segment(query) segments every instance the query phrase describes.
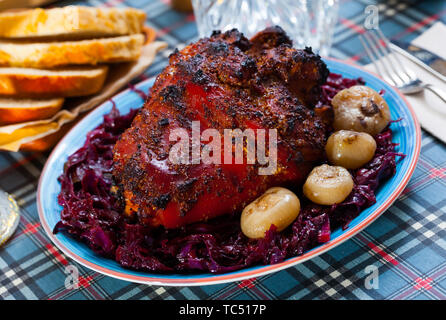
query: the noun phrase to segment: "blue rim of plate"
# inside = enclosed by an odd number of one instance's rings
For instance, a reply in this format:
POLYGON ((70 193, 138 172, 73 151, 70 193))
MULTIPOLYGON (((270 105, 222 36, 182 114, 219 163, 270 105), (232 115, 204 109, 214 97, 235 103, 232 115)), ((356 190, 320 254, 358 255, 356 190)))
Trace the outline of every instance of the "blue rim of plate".
MULTIPOLYGON (((381 185, 376 195, 376 203, 363 211, 350 224, 349 228, 343 231, 339 229, 333 232, 330 241, 314 248, 300 256, 289 258, 280 263, 272 265, 258 265, 223 274, 200 273, 196 274, 162 274, 137 271, 123 268, 116 261, 102 257, 96 254, 84 244, 63 233, 53 234, 52 230, 60 218, 61 207, 57 202, 57 196, 60 191, 60 185, 57 180, 63 169, 64 164, 68 157, 84 144, 87 133, 103 122, 104 115, 110 112, 113 102, 107 101, 95 109, 71 129, 53 150, 44 167, 39 182, 37 196, 38 211, 41 223, 52 242, 67 256, 79 263, 93 270, 112 277, 132 282, 154 285, 173 286, 194 286, 226 283, 260 276, 279 271, 298 264, 315 257, 331 249, 354 236, 374 221, 391 206, 405 188, 416 166, 421 146, 421 130, 414 111, 402 94, 397 90, 372 73, 354 65, 330 58, 324 59, 331 72, 340 74, 344 77, 353 78, 362 77, 366 84, 377 91, 385 89, 384 97, 389 105, 392 119, 403 119, 390 125, 394 133, 393 142, 398 143, 397 151, 406 154, 405 158, 397 162, 397 173, 381 185)), ((141 107, 144 101, 134 90, 128 89, 112 98, 122 115, 126 113, 131 109, 141 107)), ((153 85, 155 79, 151 78, 136 85, 136 88, 145 92, 153 85)))

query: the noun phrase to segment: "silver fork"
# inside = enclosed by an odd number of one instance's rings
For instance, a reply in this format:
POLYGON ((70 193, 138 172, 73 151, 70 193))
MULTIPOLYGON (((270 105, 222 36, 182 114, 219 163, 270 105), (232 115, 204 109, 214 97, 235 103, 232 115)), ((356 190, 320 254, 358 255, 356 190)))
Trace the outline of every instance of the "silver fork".
POLYGON ((398 88, 405 94, 413 94, 421 92, 425 89, 429 90, 435 94, 445 102, 446 102, 446 92, 430 84, 424 82, 418 78, 415 72, 403 65, 394 52, 389 41, 384 35, 380 29, 374 30, 376 31, 370 30, 360 35, 360 40, 368 56, 373 63, 377 73, 390 84, 398 88))

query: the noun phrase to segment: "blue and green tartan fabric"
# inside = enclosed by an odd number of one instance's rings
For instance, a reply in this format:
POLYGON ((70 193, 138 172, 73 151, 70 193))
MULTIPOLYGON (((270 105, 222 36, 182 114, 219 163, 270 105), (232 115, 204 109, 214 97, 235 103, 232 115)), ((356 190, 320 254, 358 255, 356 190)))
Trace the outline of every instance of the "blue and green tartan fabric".
MULTIPOLYGON (((36 192, 39 177, 48 154, 0 152, 0 188, 14 195, 23 209, 19 227, 12 239, 0 248, 0 299, 242 299, 446 299, 446 146, 423 130, 421 157, 410 183, 397 202, 374 223, 358 235, 328 252, 295 267, 258 278, 227 284, 197 287, 165 287, 134 284, 102 275, 75 263, 53 246, 40 224, 36 206, 36 192), (80 279, 78 289, 65 289, 66 265, 78 266, 80 279), (378 288, 370 288, 366 283, 368 266, 375 266, 379 274, 378 288)), ((438 21, 446 22, 446 1, 353 1, 341 0, 340 22, 335 29, 332 56, 361 64, 369 63, 357 36, 359 28, 364 22, 364 8, 371 4, 378 4, 380 11, 380 27, 389 38, 410 41, 438 21)), ((147 14, 147 24, 156 29, 160 38, 169 44, 169 48, 158 55, 153 64, 138 81, 157 74, 166 66, 169 53, 176 47, 181 47, 198 37, 193 15, 173 11, 168 0, 111 0, 107 1, 93 0, 88 1, 60 1, 57 5, 78 4, 96 6, 133 6, 144 10, 147 14)))

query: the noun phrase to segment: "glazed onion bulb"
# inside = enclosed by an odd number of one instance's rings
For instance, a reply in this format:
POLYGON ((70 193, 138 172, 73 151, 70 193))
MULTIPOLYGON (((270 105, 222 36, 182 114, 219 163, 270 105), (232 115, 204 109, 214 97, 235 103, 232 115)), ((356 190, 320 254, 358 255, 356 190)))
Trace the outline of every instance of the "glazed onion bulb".
POLYGON ((388 124, 390 120, 390 113, 388 105, 378 92, 366 86, 362 86, 358 85, 342 90, 335 95, 332 100, 332 104, 334 111, 334 119, 333 126, 335 130, 353 130, 359 132, 367 132, 373 136, 381 132, 388 124))
POLYGON ((371 160, 375 153, 377 145, 375 139, 370 135, 368 133, 345 130, 341 130, 334 133, 329 137, 325 148, 327 156, 331 164, 343 167, 349 169, 356 169, 362 166, 371 160))
POLYGON ((331 205, 340 203, 346 199, 353 189, 354 183, 350 173, 345 168, 338 166, 332 166, 325 164, 314 168, 309 175, 303 187, 303 193, 308 199, 317 204, 324 205, 331 205))
POLYGON ((269 189, 261 196, 244 208, 241 217, 241 230, 247 237, 253 239, 264 238, 266 233, 270 228, 273 223, 276 227, 278 231, 282 231, 296 219, 300 211, 300 202, 298 198, 294 193, 287 189, 279 187, 274 187, 269 189))

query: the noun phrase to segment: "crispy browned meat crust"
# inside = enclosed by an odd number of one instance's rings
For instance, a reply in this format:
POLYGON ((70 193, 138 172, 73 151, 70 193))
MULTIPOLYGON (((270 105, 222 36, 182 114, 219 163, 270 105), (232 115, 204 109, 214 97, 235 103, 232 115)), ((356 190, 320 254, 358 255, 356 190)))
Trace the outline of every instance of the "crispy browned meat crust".
POLYGON ((328 72, 320 57, 312 53, 310 49, 298 50, 292 48, 290 40, 280 27, 266 29, 249 40, 236 30, 223 33, 216 32, 209 38, 202 39, 171 55, 169 64, 157 78, 147 101, 134 120, 132 125, 121 137, 114 149, 114 178, 125 199, 127 213, 137 212, 140 221, 152 225, 163 225, 170 228, 240 210, 269 187, 278 185, 301 184, 315 162, 322 158, 326 139, 324 123, 312 109, 320 97, 320 85, 325 82, 328 72), (203 164, 185 165, 173 165, 168 159, 170 148, 176 142, 169 142, 169 133, 176 128, 185 128, 191 130, 191 121, 200 121, 202 130, 209 128, 218 129, 223 136, 223 129, 238 128, 242 129, 275 128, 278 132, 278 169, 274 175, 260 177, 257 165, 207 165, 203 164))

